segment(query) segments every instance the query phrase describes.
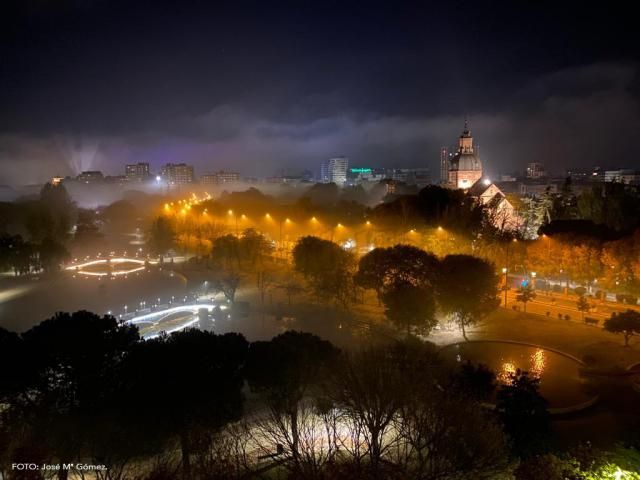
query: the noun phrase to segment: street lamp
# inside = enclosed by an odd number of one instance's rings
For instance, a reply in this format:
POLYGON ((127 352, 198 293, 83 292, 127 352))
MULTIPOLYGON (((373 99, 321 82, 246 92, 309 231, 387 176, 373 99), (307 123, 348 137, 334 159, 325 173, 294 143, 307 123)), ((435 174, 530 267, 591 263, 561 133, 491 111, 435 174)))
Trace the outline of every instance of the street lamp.
POLYGON ((507 275, 508 271, 507 267, 502 267, 502 272, 504 276, 504 284, 503 288, 504 292, 504 306, 506 309, 507 305, 507 297, 508 283, 508 279, 507 275))
POLYGON ((536 286, 536 277, 537 275, 535 271, 531 272, 532 282, 532 286, 534 290, 536 286))
POLYGON ((238 220, 237 216, 232 209, 229 209, 227 213, 228 213, 229 216, 233 216, 233 217, 235 221, 235 232, 237 237, 238 235, 238 220))

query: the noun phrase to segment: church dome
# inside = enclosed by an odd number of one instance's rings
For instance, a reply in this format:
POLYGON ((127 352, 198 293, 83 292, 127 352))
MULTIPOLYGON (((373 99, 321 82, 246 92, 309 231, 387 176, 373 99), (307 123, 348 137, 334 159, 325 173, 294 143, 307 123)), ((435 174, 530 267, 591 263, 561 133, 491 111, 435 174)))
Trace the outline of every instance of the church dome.
POLYGON ((475 153, 471 152, 462 152, 460 151, 453 156, 450 161, 451 170, 464 171, 482 171, 482 165, 480 160, 475 153))

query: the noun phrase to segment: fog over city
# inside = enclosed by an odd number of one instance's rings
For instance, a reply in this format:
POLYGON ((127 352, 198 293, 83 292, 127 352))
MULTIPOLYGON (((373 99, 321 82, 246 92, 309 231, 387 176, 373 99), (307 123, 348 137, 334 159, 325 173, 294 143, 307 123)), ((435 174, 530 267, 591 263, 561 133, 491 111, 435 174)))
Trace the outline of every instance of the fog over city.
POLYGON ((640 480, 640 162, 635 152, 640 123, 640 55, 637 17, 628 3, 476 1, 192 0, 0 0, 0 480, 640 480))
POLYGON ((257 17, 262 14, 266 21, 258 23, 241 8, 220 7, 228 21, 208 24, 201 18, 204 6, 180 7, 154 2, 155 9, 141 2, 66 2, 58 6, 44 2, 9 2, 15 14, 5 16, 2 47, 6 75, 0 79, 0 164, 0 182, 14 186, 41 182, 54 175, 76 175, 82 170, 99 169, 109 174, 121 174, 122 164, 140 161, 156 166, 169 162, 193 163, 199 174, 232 167, 247 176, 269 176, 282 169, 316 171, 321 160, 335 155, 348 155, 353 165, 437 168, 439 148, 456 137, 467 114, 489 173, 521 171, 528 162, 545 161, 558 171, 592 164, 607 168, 623 167, 629 138, 638 131, 639 85, 637 54, 625 41, 625 16, 615 11, 583 11, 584 18, 568 30, 565 22, 574 12, 567 6, 550 19, 514 6, 498 11, 462 4, 432 11, 403 7, 391 13, 378 4, 370 8, 350 6, 337 21, 328 9, 253 6, 257 17), (615 25, 619 31, 595 41, 596 33, 615 25), (332 20, 342 33, 335 36, 324 29, 332 20), (26 26, 40 30, 42 37, 25 35, 26 26), (189 35, 182 35, 178 23, 190 24, 189 35), (140 18, 146 19, 144 36, 136 26, 140 18), (528 21, 508 21, 510 15, 530 17, 528 21), (534 24, 545 20, 544 35, 534 24), (175 16, 176 23, 167 22, 167 14, 175 16), (45 55, 37 54, 39 47, 48 49, 45 55))

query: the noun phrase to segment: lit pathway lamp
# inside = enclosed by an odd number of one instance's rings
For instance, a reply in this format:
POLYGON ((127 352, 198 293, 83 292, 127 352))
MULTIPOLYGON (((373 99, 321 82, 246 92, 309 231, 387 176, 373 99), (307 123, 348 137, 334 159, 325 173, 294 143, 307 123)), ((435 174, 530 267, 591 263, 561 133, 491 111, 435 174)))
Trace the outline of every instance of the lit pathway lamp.
POLYGON ((535 291, 536 285, 536 280, 537 274, 534 270, 532 273, 531 271, 532 282, 532 286, 535 291))
POLYGON ((507 301, 508 283, 508 271, 507 267, 502 267, 502 272, 504 276, 504 283, 503 287, 504 293, 504 306, 506 309, 507 305, 507 301))

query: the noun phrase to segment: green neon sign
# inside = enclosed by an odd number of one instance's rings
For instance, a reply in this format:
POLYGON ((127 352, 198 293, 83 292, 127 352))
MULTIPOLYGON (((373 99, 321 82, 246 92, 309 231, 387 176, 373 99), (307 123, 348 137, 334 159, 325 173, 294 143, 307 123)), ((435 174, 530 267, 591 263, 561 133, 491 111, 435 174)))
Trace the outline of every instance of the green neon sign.
POLYGON ((352 168, 350 169, 351 173, 372 173, 372 169, 370 168, 352 168))

